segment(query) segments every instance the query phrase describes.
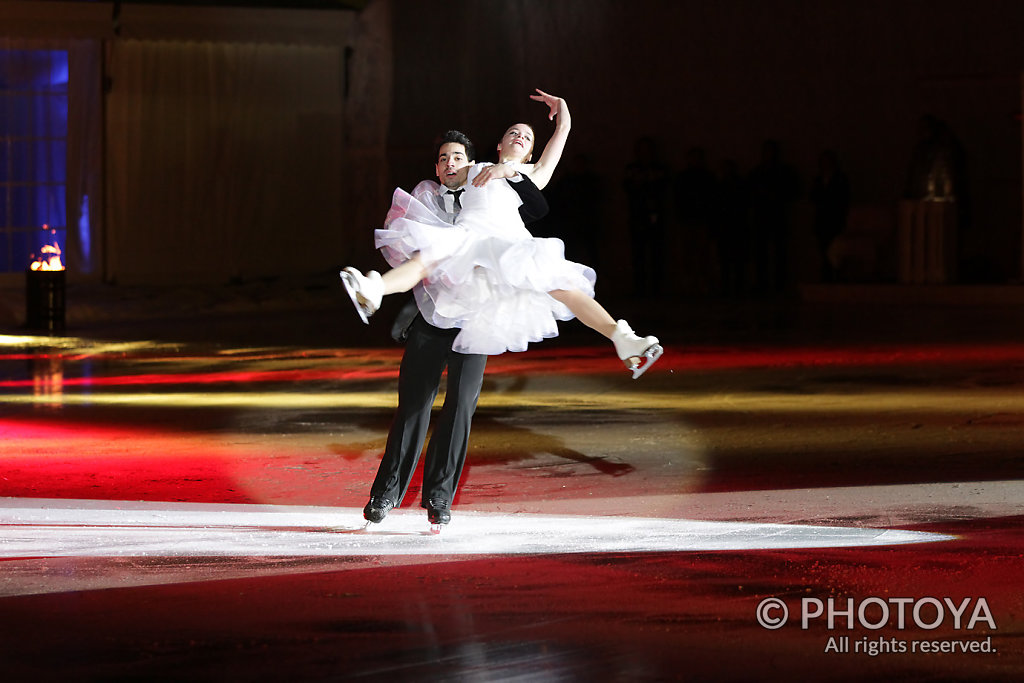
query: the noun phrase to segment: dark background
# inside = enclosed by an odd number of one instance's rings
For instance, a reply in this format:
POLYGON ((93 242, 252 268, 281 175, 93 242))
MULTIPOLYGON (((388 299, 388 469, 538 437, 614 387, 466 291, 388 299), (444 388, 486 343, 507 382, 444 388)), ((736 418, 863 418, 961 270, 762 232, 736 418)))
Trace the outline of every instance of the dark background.
MULTIPOLYGON (((289 167, 282 212, 291 200, 304 225, 316 224, 324 241, 323 254, 306 259, 300 250, 281 249, 297 232, 277 215, 230 273, 209 275, 204 266, 162 265, 160 282, 275 276, 276 272, 325 272, 336 265, 383 266, 370 237, 385 215, 392 190, 432 176, 432 141, 448 127, 469 132, 486 160, 506 126, 521 120, 535 125, 542 145, 551 129, 543 107, 527 98, 538 87, 567 99, 574 124, 556 183, 574 163, 587 163, 600 181, 598 218, 592 235, 602 288, 628 289, 630 265, 622 176, 638 137, 649 136, 674 172, 691 146, 705 147, 713 172, 731 158, 745 174, 757 162, 762 140, 774 139, 800 178, 800 194, 791 211, 791 283, 816 282, 818 275, 807 194, 818 154, 834 148, 851 180, 851 229, 869 225, 874 256, 896 249, 892 236, 920 117, 929 112, 946 122, 965 151, 971 200, 970 226, 959 235, 960 282, 1017 283, 1021 273, 1021 66, 1024 61, 1024 6, 1015 1, 901 0, 810 2, 795 0, 705 2, 654 0, 371 0, 367 2, 195 2, 191 3, 3 2, 5 41, 79 39, 94 41, 107 58, 130 40, 186 51, 208 43, 277 45, 300 51, 306 44, 336 49, 339 73, 302 81, 335 96, 342 104, 306 117, 342 134, 314 151, 337 166, 340 180, 304 179, 289 167)), ((671 235, 663 253, 676 278, 667 294, 709 293, 714 275, 690 276, 713 258, 705 236, 680 230, 669 206, 671 235)), ((167 232, 157 216, 131 216, 133 255, 146 251, 145 230, 167 232)), ((255 174, 251 155, 242 175, 227 169, 239 200, 267 192, 267 176, 247 190, 238 179, 255 174)), ((287 149, 312 146, 292 125, 259 142, 287 149)), ((891 260, 855 274, 862 281, 895 281, 891 260)), ((170 197, 188 199, 196 185, 159 177, 170 197)), ((104 225, 101 254, 118 254, 120 233, 104 225)), ((105 156, 98 166, 110 200, 110 131, 105 156)), ((107 264, 92 276, 116 283, 116 269, 107 264)), ((298 79, 284 64, 266 81, 298 79)), ((155 174, 167 164, 155 157, 140 167, 155 174)), ((155 79, 146 88, 156 98, 165 86, 155 79)), ((150 261, 161 259, 161 249, 151 245, 150 261)), ((144 283, 146 268, 128 278, 144 283)), ((112 206, 92 213, 110 219, 112 206)), ((229 84, 233 71, 217 75, 229 84)))

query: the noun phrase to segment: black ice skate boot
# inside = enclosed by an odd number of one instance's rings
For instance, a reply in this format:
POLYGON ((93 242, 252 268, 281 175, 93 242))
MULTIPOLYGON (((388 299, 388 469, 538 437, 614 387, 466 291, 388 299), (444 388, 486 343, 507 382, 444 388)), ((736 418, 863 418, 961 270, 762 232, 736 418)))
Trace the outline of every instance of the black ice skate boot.
POLYGON ((439 533, 442 525, 446 525, 450 522, 451 516, 449 509, 449 501, 437 498, 431 498, 426 505, 428 520, 431 525, 432 532, 439 533))
POLYGON ((394 502, 384 497, 371 495, 368 503, 364 508, 363 513, 364 519, 372 523, 381 523, 390 510, 394 508, 395 504, 394 502))

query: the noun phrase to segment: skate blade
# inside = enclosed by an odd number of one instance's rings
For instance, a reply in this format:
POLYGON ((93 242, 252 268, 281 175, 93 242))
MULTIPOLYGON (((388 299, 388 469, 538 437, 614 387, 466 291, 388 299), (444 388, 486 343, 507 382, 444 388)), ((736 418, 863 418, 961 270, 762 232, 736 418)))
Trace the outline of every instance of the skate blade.
POLYGON ((344 270, 339 273, 343 284, 359 316, 364 324, 369 324, 369 315, 373 313, 367 309, 359 300, 358 293, 358 286, 353 275, 344 270))
POLYGON ((442 524, 430 524, 430 533, 434 535, 439 535, 444 525, 442 524))
POLYGON ((629 367, 632 371, 632 379, 636 379, 646 372, 663 354, 663 347, 659 344, 655 344, 644 351, 643 356, 639 357, 637 361, 631 363, 629 367))

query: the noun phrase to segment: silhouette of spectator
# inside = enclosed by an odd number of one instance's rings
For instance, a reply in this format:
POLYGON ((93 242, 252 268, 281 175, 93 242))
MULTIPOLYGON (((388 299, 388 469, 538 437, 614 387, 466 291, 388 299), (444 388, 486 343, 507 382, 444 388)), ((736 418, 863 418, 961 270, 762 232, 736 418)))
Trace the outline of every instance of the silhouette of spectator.
POLYGON ((945 122, 930 114, 926 114, 918 120, 918 139, 913 149, 904 195, 908 199, 959 199, 966 177, 966 160, 963 150, 955 136, 945 122))
POLYGON ((716 250, 722 294, 729 296, 745 295, 748 290, 748 273, 750 261, 750 233, 748 217, 749 204, 746 185, 735 160, 728 159, 723 164, 715 196, 712 237, 716 250))
POLYGON ((715 205, 717 180, 713 172, 708 168, 705 149, 696 146, 690 148, 685 155, 684 168, 677 175, 675 181, 675 207, 685 243, 683 251, 687 261, 687 271, 694 274, 696 288, 701 291, 707 291, 712 283, 711 227, 715 205))
POLYGON ((813 227, 821 262, 821 279, 825 282, 834 282, 837 274, 829 257, 829 249, 833 242, 845 229, 849 210, 850 196, 849 180, 840 165, 838 154, 832 150, 825 150, 819 156, 817 173, 812 182, 810 193, 810 200, 814 208, 813 227))
POLYGON ((633 258, 634 293, 641 296, 662 294, 666 238, 666 207, 670 178, 668 168, 659 160, 655 141, 647 136, 637 140, 635 144, 635 159, 626 166, 623 184, 627 200, 628 222, 633 258))
POLYGON ((764 291, 783 291, 789 283, 790 210, 799 193, 798 177, 794 169, 783 162, 778 141, 766 140, 762 146, 761 161, 751 172, 748 179, 751 211, 751 226, 758 288, 764 291))
POLYGON ((965 238, 971 226, 971 207, 969 191, 966 154, 955 134, 945 122, 931 114, 926 114, 918 120, 918 138, 913 149, 904 192, 904 199, 931 201, 955 201, 956 231, 961 273, 969 280, 986 279, 989 269, 983 258, 974 263, 969 263, 964 248, 969 240, 965 238))

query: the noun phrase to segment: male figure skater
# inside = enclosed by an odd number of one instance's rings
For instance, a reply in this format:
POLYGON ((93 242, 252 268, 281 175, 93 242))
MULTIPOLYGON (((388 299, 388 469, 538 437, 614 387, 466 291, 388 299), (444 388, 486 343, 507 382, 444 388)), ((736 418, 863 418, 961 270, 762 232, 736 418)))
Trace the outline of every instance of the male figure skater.
MULTIPOLYGON (((421 504, 427 511, 428 521, 436 529, 450 521, 450 510, 465 461, 472 419, 480 394, 487 356, 456 353, 451 346, 460 329, 441 329, 429 324, 410 301, 392 332, 397 339, 407 338, 399 374, 399 403, 380 465, 363 512, 365 520, 380 523, 392 508, 401 503, 416 467, 430 421, 432 405, 438 391, 442 374, 447 366, 448 374, 446 395, 426 453, 421 504)), ((459 198, 469 169, 475 162, 475 149, 468 137, 457 131, 449 131, 443 138, 437 151, 435 171, 441 185, 436 201, 452 223, 461 208, 459 198)), ((548 205, 539 189, 524 175, 500 165, 491 176, 496 183, 507 172, 506 180, 519 195, 523 203, 519 210, 525 224, 534 221, 547 214, 548 205)))

